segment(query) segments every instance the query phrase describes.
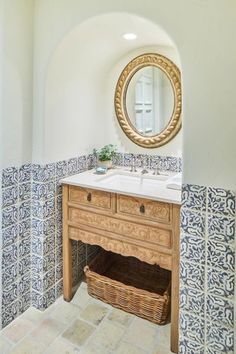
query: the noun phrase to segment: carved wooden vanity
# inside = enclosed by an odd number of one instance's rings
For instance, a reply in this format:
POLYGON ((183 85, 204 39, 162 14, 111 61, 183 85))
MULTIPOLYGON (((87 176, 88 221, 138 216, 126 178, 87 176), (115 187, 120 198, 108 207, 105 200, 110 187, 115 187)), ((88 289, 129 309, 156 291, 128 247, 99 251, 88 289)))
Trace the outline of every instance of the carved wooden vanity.
POLYGON ((178 319, 179 289, 179 228, 180 206, 176 204, 135 197, 102 191, 65 184, 63 184, 63 249, 64 271, 64 299, 69 302, 72 297, 72 271, 71 240, 79 240, 86 243, 100 246, 107 250, 126 256, 134 256, 141 260, 151 264, 157 264, 166 269, 172 271, 171 310, 171 350, 176 353, 178 352, 178 319))

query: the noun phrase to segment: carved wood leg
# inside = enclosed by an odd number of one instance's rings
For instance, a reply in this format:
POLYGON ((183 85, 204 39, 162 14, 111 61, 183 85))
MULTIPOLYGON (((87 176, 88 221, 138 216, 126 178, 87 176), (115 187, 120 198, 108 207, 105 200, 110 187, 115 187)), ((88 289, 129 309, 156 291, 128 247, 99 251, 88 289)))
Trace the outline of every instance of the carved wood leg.
POLYGON ((68 209, 67 205, 68 199, 68 187, 67 185, 63 185, 63 296, 65 300, 69 302, 72 298, 72 242, 69 238, 68 233, 68 227, 67 223, 68 217, 68 209))
POLYGON ((173 205, 173 218, 174 222, 173 229, 173 239, 172 268, 172 273, 171 296, 171 351, 178 354, 179 336, 179 258, 179 254, 180 250, 179 249, 180 227, 180 207, 176 205, 173 205))

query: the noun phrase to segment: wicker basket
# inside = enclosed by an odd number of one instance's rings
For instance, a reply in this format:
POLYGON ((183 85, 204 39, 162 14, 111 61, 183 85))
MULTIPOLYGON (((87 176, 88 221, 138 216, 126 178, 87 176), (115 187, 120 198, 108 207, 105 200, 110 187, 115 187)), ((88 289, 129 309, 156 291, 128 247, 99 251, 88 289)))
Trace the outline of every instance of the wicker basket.
POLYGON ((140 261, 132 257, 124 257, 120 255, 109 252, 102 251, 94 258, 90 265, 84 268, 88 287, 88 293, 92 296, 112 305, 113 306, 151 321, 158 324, 165 324, 169 313, 170 305, 170 272, 155 265, 150 265, 140 261))

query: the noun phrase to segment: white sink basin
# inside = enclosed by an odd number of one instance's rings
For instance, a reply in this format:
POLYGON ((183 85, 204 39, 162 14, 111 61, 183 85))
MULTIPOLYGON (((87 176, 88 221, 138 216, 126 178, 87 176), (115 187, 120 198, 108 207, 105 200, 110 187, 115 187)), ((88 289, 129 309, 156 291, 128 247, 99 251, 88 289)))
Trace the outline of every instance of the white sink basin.
POLYGON ((96 181, 110 187, 122 187, 127 186, 125 187, 132 186, 136 185, 143 186, 149 187, 147 186, 153 187, 158 184, 161 184, 166 181, 169 177, 170 176, 158 175, 155 176, 151 175, 138 175, 138 176, 131 173, 127 174, 118 172, 113 174, 102 177, 101 177, 96 181))

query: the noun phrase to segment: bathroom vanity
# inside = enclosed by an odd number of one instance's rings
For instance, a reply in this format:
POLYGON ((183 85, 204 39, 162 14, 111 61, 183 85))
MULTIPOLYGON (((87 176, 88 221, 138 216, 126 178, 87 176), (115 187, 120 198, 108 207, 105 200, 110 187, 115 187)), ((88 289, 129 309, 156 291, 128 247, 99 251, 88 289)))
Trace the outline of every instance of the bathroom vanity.
POLYGON ((166 189, 167 176, 143 176, 138 173, 134 174, 123 170, 112 170, 105 176, 98 176, 92 170, 62 180, 63 186, 63 238, 64 286, 64 299, 69 302, 72 297, 72 267, 71 240, 78 240, 93 245, 98 245, 106 250, 126 256, 133 256, 144 262, 157 265, 172 272, 171 299, 171 350, 177 354, 178 348, 178 315, 179 293, 179 263, 180 203, 181 195, 180 191, 166 189))

